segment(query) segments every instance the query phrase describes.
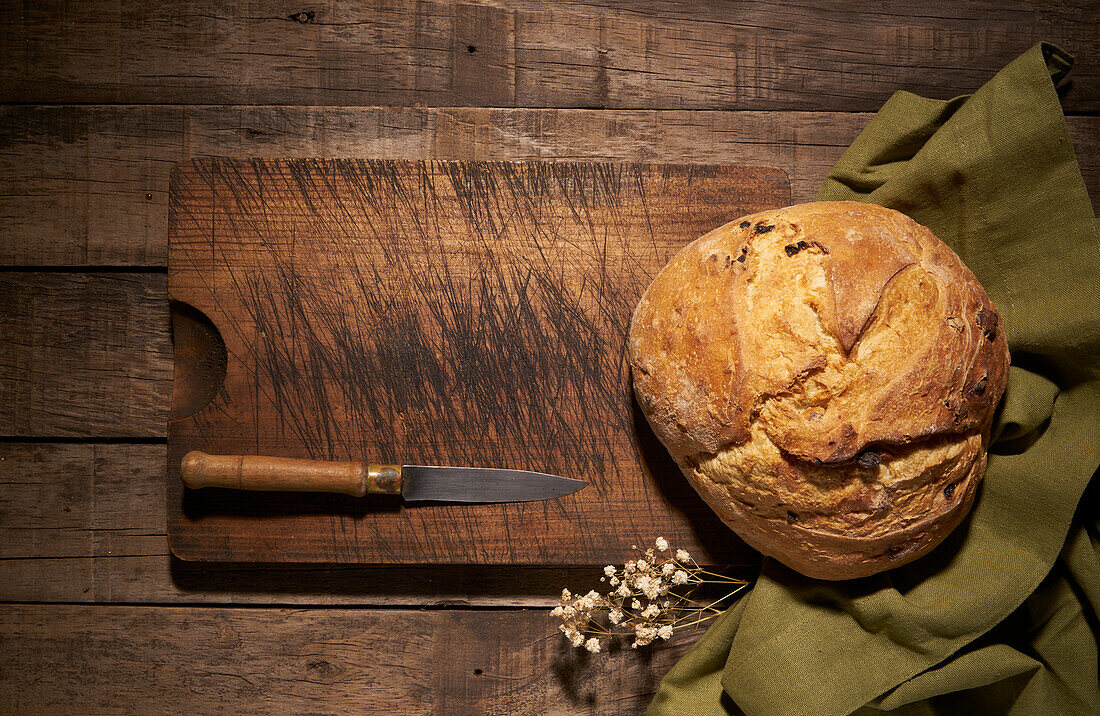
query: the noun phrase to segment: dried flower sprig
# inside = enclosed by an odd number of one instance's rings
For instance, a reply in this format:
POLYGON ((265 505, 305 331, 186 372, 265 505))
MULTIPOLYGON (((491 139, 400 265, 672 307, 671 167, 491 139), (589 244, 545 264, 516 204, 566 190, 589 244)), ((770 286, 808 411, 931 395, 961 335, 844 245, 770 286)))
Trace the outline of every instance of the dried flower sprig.
POLYGON ((606 641, 618 635, 633 636, 632 647, 646 646, 658 639, 669 640, 675 629, 704 622, 723 613, 718 605, 744 588, 749 582, 705 570, 683 549, 672 550, 666 538, 658 537, 653 546, 646 549, 638 559, 627 561, 621 569, 609 564, 600 580, 612 588, 606 595, 592 590, 583 595, 574 595, 567 589, 562 590, 561 603, 550 613, 563 621, 559 628, 572 645, 594 653, 600 651, 606 641), (733 585, 732 591, 717 599, 706 602, 692 599, 693 593, 703 584, 733 585))

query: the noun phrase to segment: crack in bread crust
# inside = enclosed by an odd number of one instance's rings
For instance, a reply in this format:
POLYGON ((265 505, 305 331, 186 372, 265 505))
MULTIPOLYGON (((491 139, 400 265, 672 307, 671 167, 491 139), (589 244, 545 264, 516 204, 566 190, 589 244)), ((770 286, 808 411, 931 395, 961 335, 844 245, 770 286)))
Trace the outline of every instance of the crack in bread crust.
POLYGON ((663 269, 640 300, 631 323, 629 346, 636 396, 650 424, 689 479, 724 521, 760 550, 826 578, 845 578, 915 558, 939 541, 965 513, 985 464, 985 436, 1007 378, 1008 345, 992 304, 972 273, 931 232, 897 211, 854 202, 820 202, 756 214, 727 224, 688 245, 663 269), (863 546, 852 552, 847 540, 856 540, 863 546), (833 547, 849 545, 831 557, 833 547))

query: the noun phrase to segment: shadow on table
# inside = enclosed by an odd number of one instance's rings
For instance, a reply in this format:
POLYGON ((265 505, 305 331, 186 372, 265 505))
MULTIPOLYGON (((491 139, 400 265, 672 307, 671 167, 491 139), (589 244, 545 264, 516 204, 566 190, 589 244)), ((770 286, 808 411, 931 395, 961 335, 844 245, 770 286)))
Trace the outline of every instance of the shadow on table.
POLYGON ((341 565, 319 564, 298 565, 251 563, 188 562, 172 557, 171 574, 175 588, 206 600, 267 604, 289 603, 368 604, 417 607, 424 606, 507 606, 519 608, 549 606, 556 603, 563 588, 588 590, 599 586, 602 566, 424 565, 341 565))
POLYGON ((704 550, 703 554, 692 555, 702 564, 759 566, 760 556, 725 525, 696 492, 652 430, 636 400, 632 400, 632 407, 636 443, 642 460, 652 480, 669 506, 682 515, 686 524, 690 525, 694 537, 704 550))
POLYGON ((589 653, 585 649, 572 647, 565 638, 557 639, 551 669, 562 696, 573 707, 594 709, 599 712, 634 713, 643 711, 656 692, 661 680, 705 630, 705 625, 681 629, 668 641, 641 648, 631 648, 631 637, 617 637, 606 643, 600 653, 589 653), (626 698, 632 703, 623 703, 626 698))

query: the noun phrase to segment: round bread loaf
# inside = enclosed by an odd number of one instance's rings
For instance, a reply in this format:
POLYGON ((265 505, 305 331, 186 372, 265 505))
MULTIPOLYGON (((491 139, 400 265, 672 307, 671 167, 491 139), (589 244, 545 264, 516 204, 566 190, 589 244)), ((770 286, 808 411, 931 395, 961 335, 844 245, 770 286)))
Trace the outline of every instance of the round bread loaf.
POLYGON ((816 202, 755 214, 724 225, 683 248, 658 275, 638 303, 630 326, 629 351, 636 396, 652 428, 698 492, 725 523, 754 548, 809 576, 831 580, 865 576, 915 560, 938 544, 966 516, 985 468, 990 423, 1006 382, 1009 357, 1005 335, 993 305, 972 272, 932 232, 896 210, 855 202, 816 202))

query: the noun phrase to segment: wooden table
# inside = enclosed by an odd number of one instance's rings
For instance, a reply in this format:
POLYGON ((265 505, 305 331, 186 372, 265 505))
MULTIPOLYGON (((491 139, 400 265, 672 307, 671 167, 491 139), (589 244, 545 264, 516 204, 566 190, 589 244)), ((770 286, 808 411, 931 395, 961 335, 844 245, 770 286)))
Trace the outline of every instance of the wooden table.
POLYGON ((1100 200, 1100 10, 1095 3, 928 2, 796 3, 522 2, 252 3, 234 9, 212 0, 186 2, 28 3, 0 10, 0 267, 0 690, 0 710, 7 712, 631 713, 643 710, 660 679, 700 634, 688 631, 658 649, 586 656, 566 647, 547 611, 561 587, 594 583, 595 570, 530 567, 287 567, 181 563, 170 556, 165 531, 165 437, 172 373, 166 290, 168 172, 180 160, 204 155, 432 159, 593 159, 775 165, 789 173, 794 202, 810 200, 829 168, 892 92, 902 88, 941 99, 971 91, 1039 39, 1056 42, 1079 57, 1063 97, 1071 137, 1093 202, 1100 200))

